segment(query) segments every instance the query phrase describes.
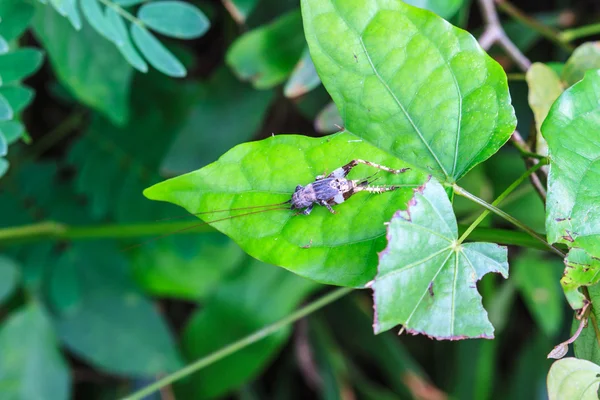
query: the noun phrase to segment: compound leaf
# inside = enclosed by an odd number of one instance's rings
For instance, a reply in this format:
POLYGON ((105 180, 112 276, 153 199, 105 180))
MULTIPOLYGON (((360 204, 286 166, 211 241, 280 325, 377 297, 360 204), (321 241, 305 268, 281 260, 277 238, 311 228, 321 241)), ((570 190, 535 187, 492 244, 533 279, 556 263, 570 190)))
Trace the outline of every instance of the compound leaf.
POLYGON ((49 7, 41 7, 35 21, 34 27, 37 38, 42 42, 47 52, 54 71, 61 83, 65 85, 74 96, 84 104, 101 112, 110 118, 115 124, 121 125, 127 121, 129 114, 129 92, 133 69, 123 58, 112 43, 108 42, 87 24, 83 25, 81 31, 77 32, 72 28, 68 22, 49 7))
POLYGON ((575 358, 564 358, 553 363, 548 374, 547 381, 548 396, 550 400, 570 399, 585 400, 597 400, 599 395, 600 385, 600 366, 586 360, 582 360, 575 358))
POLYGON ((304 27, 312 58, 322 81, 340 110, 346 129, 358 137, 432 174, 442 181, 452 182, 465 175, 473 167, 491 156, 508 140, 516 125, 505 74, 501 66, 486 54, 471 35, 455 27, 431 12, 413 7, 399 1, 302 0, 304 27))
POLYGON ((103 11, 100 5, 99 0, 81 0, 81 5, 82 11, 87 20, 91 26, 93 28, 100 34, 106 38, 112 41, 113 39, 109 26, 107 24, 105 16, 103 11))
POLYGON ((17 85, 13 85, 9 86, 4 86, 0 87, 0 95, 6 98, 12 109, 15 114, 17 114, 23 110, 33 99, 34 93, 32 89, 23 86, 17 85))
POLYGON ((116 45, 120 52, 131 65, 138 70, 144 73, 148 71, 148 67, 146 63, 133 46, 130 39, 125 22, 120 14, 112 8, 107 7, 106 12, 106 18, 107 28, 110 31, 116 45))
POLYGON ((150 28, 164 35, 184 39, 190 39, 200 37, 208 30, 210 23, 207 17, 196 7, 188 3, 181 1, 157 1, 150 3, 146 3, 138 10, 138 18, 150 28))
POLYGON ((50 398, 60 400, 69 398, 70 384, 70 377, 66 362, 61 355, 50 320, 43 309, 38 305, 33 303, 13 313, 4 323, 0 332, 0 386, 3 398, 18 399, 41 399, 50 398))
POLYGON ((41 66, 43 59, 43 54, 40 50, 32 48, 23 48, 1 55, 0 56, 0 81, 3 85, 24 79, 35 72, 41 66))
POLYGON ((12 109, 8 101, 5 97, 0 94, 0 121, 4 121, 12 119, 14 114, 12 109))
POLYGON ((187 73, 185 68, 177 58, 157 39, 146 29, 137 24, 131 24, 131 34, 134 42, 139 49, 151 65, 159 71, 169 76, 176 77, 184 77, 187 73))
POLYGON ((493 338, 493 328, 481 303, 481 297, 477 291, 476 282, 489 272, 501 273, 506 279, 508 275, 507 248, 489 243, 458 243, 457 225, 451 204, 442 186, 434 179, 414 191, 415 195, 405 212, 400 211, 394 215, 388 227, 388 247, 381 253, 377 276, 372 284, 376 312, 374 328, 376 333, 382 332, 402 323, 404 330, 414 334, 421 333, 437 339, 493 338))
MULTIPOLYGON (((212 225, 233 239, 248 253, 259 260, 284 267, 311 279, 326 283, 356 287, 361 286, 374 277, 377 263, 377 254, 385 245, 385 223, 396 210, 406 208, 407 201, 412 197, 412 189, 426 180, 424 175, 412 170, 401 175, 379 174, 378 184, 394 183, 404 187, 398 190, 375 196, 361 192, 335 208, 338 214, 333 215, 323 207, 317 207, 310 216, 297 215, 286 205, 271 207, 281 209, 222 221, 212 225)), ((205 212, 213 210, 227 210, 219 213, 200 215, 206 221, 236 215, 244 211, 227 211, 233 208, 263 206, 281 203, 290 199, 296 185, 311 183, 317 175, 332 171, 355 158, 361 158, 393 168, 406 167, 404 163, 365 142, 357 141, 355 136, 344 132, 327 138, 311 138, 294 135, 279 135, 261 141, 242 144, 233 148, 217 161, 199 170, 160 183, 145 190, 144 194, 150 199, 170 202, 184 207, 191 213, 205 212)), ((362 165, 351 172, 349 179, 364 178, 373 174, 373 169, 362 165)))
POLYGON ((583 79, 564 92, 552 106, 542 126, 542 133, 548 144, 551 162, 548 184, 546 223, 548 241, 564 243, 572 248, 566 260, 567 269, 561 282, 571 306, 577 310, 583 306, 583 295, 577 290, 578 286, 595 284, 600 278, 598 257, 600 257, 600 195, 596 189, 600 184, 600 136, 597 128, 600 121, 600 71, 588 71, 583 79))
POLYGON ((249 81, 258 89, 267 89, 283 82, 289 75, 300 58, 306 45, 302 32, 302 19, 299 10, 295 10, 284 15, 273 22, 247 33, 236 40, 229 49, 226 56, 226 62, 240 79, 249 81))
POLYGON ((27 2, 15 1, 2 1, 0 4, 0 14, 3 18, 0 22, 0 35, 8 42, 9 42, 20 36, 27 28, 33 17, 35 9, 32 5, 27 2))

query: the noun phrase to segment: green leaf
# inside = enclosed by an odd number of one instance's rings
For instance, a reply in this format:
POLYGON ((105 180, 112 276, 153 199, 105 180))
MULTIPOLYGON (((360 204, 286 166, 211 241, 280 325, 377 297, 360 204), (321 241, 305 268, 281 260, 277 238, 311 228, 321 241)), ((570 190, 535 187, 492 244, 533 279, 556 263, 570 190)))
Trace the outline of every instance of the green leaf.
POLYGON ((380 333, 401 323, 406 331, 414 334, 421 333, 438 339, 493 338, 493 328, 481 303, 481 297, 477 291, 476 282, 489 272, 501 273, 506 279, 508 275, 507 248, 489 243, 458 243, 457 225, 450 201, 443 187, 433 179, 424 186, 415 190, 415 195, 405 212, 398 211, 388 226, 388 247, 381 253, 377 276, 371 285, 374 291, 375 315, 374 331, 380 333))
POLYGON ((542 63, 534 63, 526 74, 526 78, 529 89, 529 94, 528 98, 529 104, 534 113, 537 132, 536 149, 537 154, 548 155, 547 143, 541 134, 541 127, 552 105, 564 90, 563 85, 558 75, 549 67, 542 63))
MULTIPOLYGON (((227 282, 221 283, 216 291, 207 301, 204 307, 193 315, 184 330, 182 344, 187 358, 191 361, 207 355, 291 313, 306 296, 317 287, 314 282, 302 279, 279 268, 263 264, 254 260, 249 262, 241 272, 227 282)), ((181 398, 212 398, 222 396, 257 376, 266 366, 290 335, 290 326, 272 335, 239 351, 224 359, 214 363, 198 372, 180 387, 187 394, 181 398)))
MULTIPOLYGON (((3 256, 0 256, 0 304, 2 304, 5 300, 9 298, 16 288, 19 280, 19 275, 20 273, 17 264, 13 260, 3 256)), ((0 176, 2 175, 0 172, 0 176)))
POLYGON ((34 15, 35 9, 32 5, 27 2, 19 1, 0 1, 0 14, 2 18, 0 22, 0 35, 8 42, 10 42, 18 37, 26 30, 34 15))
MULTIPOLYGON (((595 318, 589 318, 588 322, 573 345, 575 356, 578 358, 588 360, 600 365, 600 347, 598 344, 597 334, 596 332, 600 330, 600 307, 597 306, 600 304, 600 285, 596 284, 588 288, 589 299, 592 303, 591 311, 595 318)), ((573 335, 580 325, 580 321, 574 317, 573 318, 571 333, 573 335)))
POLYGON ((4 135, 8 145, 12 144, 22 137, 25 132, 25 127, 21 122, 17 121, 2 121, 0 124, 0 130, 4 135))
POLYGON ((26 106, 30 104, 34 96, 34 91, 30 88, 18 85, 12 85, 10 86, 4 86, 0 87, 0 95, 6 98, 12 109, 15 114, 17 114, 23 110, 26 106))
POLYGON ((407 0, 406 3, 414 6, 432 11, 437 14, 441 17, 445 19, 449 19, 450 17, 454 16, 463 3, 463 0, 407 0))
POLYGON ((568 86, 572 85, 584 78, 586 71, 600 68, 600 42, 589 42, 583 44, 576 49, 566 63, 563 70, 562 79, 566 82, 568 86))
POLYGON ((187 73, 185 68, 177 58, 159 41, 149 32, 144 28, 136 24, 131 24, 131 33, 135 44, 146 58, 151 65, 159 71, 169 76, 176 77, 184 77, 187 73))
POLYGON ((49 7, 41 7, 35 21, 34 32, 47 51, 50 61, 59 81, 82 103, 101 112, 115 123, 121 125, 127 121, 129 114, 129 98, 130 84, 133 70, 118 52, 114 45, 94 31, 88 24, 84 24, 81 31, 76 32, 68 22, 49 7))
POLYGON ((596 400, 599 398, 600 380, 600 366, 588 361, 574 358, 564 358, 553 363, 548 374, 547 385, 549 400, 573 399, 582 400, 596 400))
POLYGON ((600 117, 600 71, 589 71, 583 79, 564 92, 554 104, 542 126, 542 133, 548 144, 551 162, 549 175, 546 220, 547 237, 550 243, 561 242, 573 248, 567 258, 567 272, 561 281, 571 306, 579 310, 583 305, 583 295, 576 289, 582 285, 595 284, 600 278, 595 272, 600 265, 597 259, 600 255, 600 247, 597 242, 600 237, 600 219, 598 195, 596 189, 600 183, 600 144, 597 133, 597 128, 600 117))
POLYGON ((244 24, 248 16, 255 8, 259 0, 223 0, 223 5, 229 12, 235 21, 239 24, 244 24))
POLYGON ((528 250, 519 254, 512 266, 512 277, 516 284, 526 305, 537 324, 545 334, 552 337, 556 335, 562 327, 563 313, 563 301, 561 297, 559 280, 563 269, 562 263, 558 260, 552 260, 544 258, 544 254, 538 251, 528 250))
POLYGON ((148 71, 148 67, 146 63, 133 46, 130 39, 125 22, 120 14, 111 7, 106 7, 106 19, 107 27, 110 31, 114 41, 121 53, 132 66, 138 70, 144 73, 148 71))
POLYGON ((320 83, 320 79, 317 73, 307 48, 305 50, 302 57, 295 67, 291 75, 284 88, 284 93, 286 97, 291 98, 299 97, 316 88, 320 83))
MULTIPOLYGON (((9 162, 5 159, 1 157, 0 158, 0 178, 4 176, 7 171, 9 166, 9 162)), ((0 131, 0 143, 2 139, 2 135, 0 131)), ((1 143, 0 145, 1 147, 1 143)))
POLYGON ((2 131, 0 131, 0 157, 6 156, 8 147, 8 143, 6 138, 2 131))
POLYGON ((71 381, 68 367, 59 350, 50 320, 42 308, 37 303, 32 303, 9 316, 0 330, 0 382, 0 391, 6 399, 44 399, 49 398, 58 400, 70 398, 70 389, 71 381))
POLYGON ((108 39, 112 41, 113 39, 110 28, 107 22, 103 11, 98 0, 81 0, 81 5, 82 11, 88 22, 93 29, 101 35, 108 39))
POLYGON ((327 105, 317 116, 314 123, 316 131, 323 133, 332 133, 338 131, 342 128, 343 122, 340 114, 335 103, 332 102, 327 105))
POLYGON ((59 309, 56 325, 60 337, 65 346, 98 369, 112 373, 129 376, 151 376, 172 371, 181 366, 179 357, 171 333, 151 302, 140 294, 133 283, 127 265, 114 248, 94 242, 78 245, 63 255, 58 265, 53 272, 52 283, 54 289, 52 296, 55 307, 59 309))
POLYGON ((1 36, 0 37, 0 55, 7 53, 9 50, 9 46, 6 40, 1 36))
POLYGON ((8 101, 5 97, 0 94, 0 121, 4 121, 12 119, 14 114, 12 109, 8 101))
POLYGON ((251 82, 258 89, 265 89, 273 87, 284 81, 293 70, 301 56, 306 44, 302 34, 302 20, 299 10, 295 10, 280 17, 273 22, 245 34, 236 40, 230 47, 226 56, 226 62, 240 79, 251 82))
POLYGON ((322 81, 334 100, 343 118, 346 129, 361 139, 378 145, 381 149, 432 174, 442 181, 452 182, 461 178, 472 168, 492 155, 506 142, 516 127, 516 121, 510 98, 505 74, 501 66, 487 55, 470 34, 451 25, 431 12, 412 7, 401 2, 386 2, 385 7, 376 1, 302 0, 304 26, 312 58, 322 81))
MULTIPOLYGON (((393 183, 403 187, 398 190, 375 196, 364 193, 357 194, 344 203, 336 206, 337 214, 333 215, 323 207, 317 207, 310 216, 296 215, 294 211, 284 209, 236 218, 215 223, 214 227, 231 237, 249 254, 262 261, 289 269, 298 274, 320 282, 346 286, 360 287, 373 278, 377 263, 377 252, 385 247, 385 222, 389 220, 396 210, 405 208, 412 195, 412 187, 416 187, 425 180, 425 175, 410 171, 399 175, 381 174, 377 184, 393 183)), ((278 135, 261 141, 242 144, 233 148, 214 163, 202 169, 165 181, 145 190, 144 195, 150 199, 170 202, 182 206, 192 213, 276 204, 289 200, 296 186, 313 182, 316 176, 340 167, 357 157, 394 168, 406 167, 403 163, 365 142, 355 140, 355 136, 343 133, 324 138, 311 138, 294 135, 278 135)), ((362 165, 350 172, 349 179, 366 178, 374 173, 372 168, 362 165)), ((204 214, 199 217, 207 221, 240 213, 235 211, 214 214, 204 214)))
POLYGON ((184 124, 178 132, 161 165, 161 171, 165 174, 170 176, 187 172, 204 166, 214 161, 222 154, 234 146, 251 139, 257 132, 263 120, 274 97, 274 91, 256 91, 249 85, 238 80, 225 68, 220 68, 210 79, 207 84, 200 87, 202 95, 195 102, 184 124), (234 114, 236 118, 229 118, 234 114))
POLYGON ((22 48, 0 56, 0 75, 2 85, 17 81, 22 80, 34 73, 41 66, 43 59, 43 53, 37 49, 31 48, 22 48))
POLYGON ((193 39, 201 36, 208 30, 210 23, 207 17, 194 5, 181 1, 175 1, 157 1, 150 3, 146 3, 140 7, 137 16, 147 27, 167 36, 184 39, 193 39))

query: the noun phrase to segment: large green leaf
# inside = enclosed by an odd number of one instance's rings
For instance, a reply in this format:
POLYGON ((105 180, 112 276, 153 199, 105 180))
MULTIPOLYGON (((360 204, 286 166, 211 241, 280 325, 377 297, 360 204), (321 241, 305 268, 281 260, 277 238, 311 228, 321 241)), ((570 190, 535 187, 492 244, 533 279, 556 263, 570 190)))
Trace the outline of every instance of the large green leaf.
POLYGON ((407 332, 415 334, 420 333, 439 339, 493 338, 493 328, 481 303, 481 297, 477 291, 476 282, 489 272, 501 273, 506 279, 508 275, 507 248, 489 243, 459 243, 457 225, 451 204, 442 186, 434 179, 415 191, 415 196, 405 212, 399 211, 392 219, 388 227, 388 246, 380 255, 378 273, 371 285, 374 291, 375 313, 375 333, 387 330, 400 323, 407 332))
POLYGON ((302 19, 299 11, 295 10, 282 16, 270 24, 266 25, 247 33, 236 40, 228 50, 226 58, 227 63, 241 80, 249 80, 257 89, 265 89, 270 88, 284 81, 291 72, 301 56, 302 52, 306 45, 302 33, 302 19))
POLYGON ((406 0, 406 3, 410 4, 417 7, 427 9, 434 12, 443 18, 447 19, 453 16, 458 10, 462 4, 464 0, 406 0))
POLYGON ((0 392, 3 398, 10 399, 52 399, 61 400, 70 398, 70 377, 67 365, 59 350, 51 322, 43 309, 35 302, 11 314, 3 324, 0 334, 0 392))
POLYGON ((129 113, 129 90, 133 69, 123 58, 115 46, 91 28, 88 24, 84 23, 81 31, 75 31, 68 21, 51 8, 42 6, 38 8, 34 26, 36 35, 47 51, 54 71, 62 84, 66 86, 73 95, 83 103, 101 112, 117 124, 122 124, 127 121, 129 113))
MULTIPOLYGON (((413 170, 400 175, 381 174, 377 184, 394 183, 405 187, 398 190, 379 195, 357 194, 336 207, 337 214, 333 215, 323 207, 317 207, 310 216, 296 215, 295 211, 284 209, 241 217, 215 223, 214 227, 231 237, 248 253, 259 260, 284 267, 309 278, 326 283, 359 287, 374 277, 377 263, 377 252, 385 247, 385 223, 397 209, 404 209, 412 194, 412 189, 425 181, 425 176, 413 170)), ((144 193, 150 199, 170 202, 184 207, 191 213, 268 205, 289 200, 296 186, 311 183, 317 175, 332 171, 355 158, 361 158, 395 168, 407 166, 393 157, 349 134, 342 133, 326 138, 311 138, 293 135, 279 135, 261 141, 242 144, 229 151, 216 162, 200 170, 171 179, 148 188, 144 193)), ((373 169, 361 165, 351 172, 350 179, 364 178, 373 174, 373 169)), ((200 215, 206 221, 238 214, 239 210, 200 215)))
POLYGON ((567 244, 572 249, 566 261, 568 266, 565 277, 561 280, 571 306, 577 309, 583 307, 583 295, 577 291, 578 286, 594 284, 600 279, 598 257, 600 257, 600 196, 597 189, 600 184, 600 135, 598 129, 600 122, 600 71, 588 71, 583 79, 564 92, 553 105, 542 127, 542 133, 548 144, 551 161, 548 185, 546 224, 548 241, 552 243, 558 242, 567 244))
POLYGON ((547 379, 547 385, 549 400, 560 400, 564 399, 583 400, 597 400, 600 395, 600 366, 586 360, 582 360, 574 358, 565 358, 554 363, 550 369, 547 379))
POLYGON ((431 12, 413 7, 399 1, 302 0, 305 33, 309 44, 311 55, 321 79, 337 105, 348 131, 390 153, 431 173, 441 180, 451 182, 457 180, 477 164, 494 154, 508 139, 516 126, 516 122, 503 69, 483 51, 471 35, 451 25, 431 12))
MULTIPOLYGON (((315 283, 295 276, 284 270, 255 261, 250 261, 238 275, 221 284, 202 309, 192 316, 183 333, 183 348, 190 361, 207 355, 287 315, 295 309, 305 296, 317 287, 315 283)), ((258 375, 289 337, 290 329, 286 328, 213 364, 194 375, 182 386, 187 398, 199 399, 219 397, 258 375)))

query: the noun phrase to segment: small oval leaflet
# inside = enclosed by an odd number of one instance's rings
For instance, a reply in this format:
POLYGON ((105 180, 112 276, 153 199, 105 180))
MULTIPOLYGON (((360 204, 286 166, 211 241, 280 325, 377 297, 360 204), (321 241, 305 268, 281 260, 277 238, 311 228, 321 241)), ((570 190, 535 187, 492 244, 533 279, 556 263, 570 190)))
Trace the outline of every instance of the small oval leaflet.
POLYGON ((133 40, 136 45, 152 66, 161 72, 169 76, 176 77, 184 77, 187 73, 186 69, 176 57, 164 47, 164 45, 159 41, 149 32, 144 28, 136 24, 131 24, 131 32, 133 40))
POLYGON ((138 13, 138 18, 142 20, 148 27, 158 32, 168 36, 185 39, 190 39, 200 37, 208 30, 210 23, 207 17, 199 10, 195 7, 182 1, 160 1, 145 4, 141 7, 138 13))

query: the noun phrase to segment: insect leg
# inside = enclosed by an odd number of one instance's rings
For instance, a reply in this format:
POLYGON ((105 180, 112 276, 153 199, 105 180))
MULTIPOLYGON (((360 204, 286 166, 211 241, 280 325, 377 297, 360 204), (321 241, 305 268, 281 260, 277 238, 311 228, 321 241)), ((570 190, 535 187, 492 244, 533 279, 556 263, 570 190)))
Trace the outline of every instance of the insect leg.
POLYGON ((305 215, 309 215, 311 212, 314 206, 314 203, 313 203, 304 210, 301 212, 305 215))
POLYGON ((337 212, 334 210, 333 209, 330 204, 329 204, 325 201, 321 201, 323 202, 318 203, 326 207, 332 214, 336 214, 337 212))
POLYGON ((328 177, 331 178, 343 178, 347 176, 351 170, 353 168, 359 164, 367 165, 391 173, 396 174, 403 173, 411 168, 393 169, 382 165, 360 159, 354 159, 345 165, 333 171, 328 177))

